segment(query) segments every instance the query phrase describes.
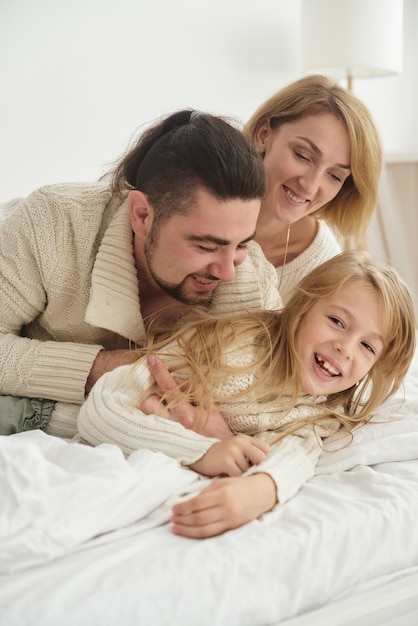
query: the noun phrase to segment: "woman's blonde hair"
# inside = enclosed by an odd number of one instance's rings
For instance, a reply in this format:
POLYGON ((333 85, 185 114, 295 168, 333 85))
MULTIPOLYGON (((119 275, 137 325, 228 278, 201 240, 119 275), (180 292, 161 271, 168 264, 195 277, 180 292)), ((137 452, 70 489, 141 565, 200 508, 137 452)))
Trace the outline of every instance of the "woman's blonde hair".
POLYGON ((337 195, 314 214, 318 218, 324 219, 337 233, 346 238, 351 238, 356 247, 364 247, 366 231, 377 204, 379 180, 382 167, 382 148, 380 136, 373 118, 365 104, 351 93, 323 75, 310 75, 302 78, 283 88, 261 105, 252 116, 243 130, 253 142, 259 126, 268 120, 273 130, 278 129, 281 125, 307 116, 325 113, 330 113, 342 121, 348 132, 351 145, 351 173, 337 195))
POLYGON ((323 416, 295 425, 290 424, 283 431, 283 436, 309 423, 316 423, 333 416, 350 429, 357 423, 367 421, 378 406, 395 393, 404 379, 414 354, 416 337, 416 323, 412 299, 408 288, 392 267, 378 264, 366 252, 346 251, 334 257, 313 270, 302 280, 289 301, 281 311, 260 311, 236 316, 216 318, 205 312, 196 312, 186 321, 182 320, 170 339, 156 341, 157 331, 151 332, 149 344, 141 353, 157 353, 172 362, 170 369, 173 374, 180 373, 187 378, 187 389, 182 397, 210 410, 214 403, 229 404, 245 397, 257 402, 271 404, 282 400, 283 396, 290 399, 285 410, 289 411, 294 407, 301 392, 300 374, 301 367, 295 344, 295 339, 301 319, 320 298, 332 296, 347 283, 371 288, 380 299, 383 325, 385 331, 383 351, 374 365, 359 383, 340 393, 329 396, 321 405, 324 409, 323 416), (217 392, 227 377, 236 375, 252 375, 252 382, 247 389, 232 396, 225 396, 217 392), (249 346, 255 346, 254 357, 243 365, 231 365, 231 351, 238 350, 248 353, 249 346))

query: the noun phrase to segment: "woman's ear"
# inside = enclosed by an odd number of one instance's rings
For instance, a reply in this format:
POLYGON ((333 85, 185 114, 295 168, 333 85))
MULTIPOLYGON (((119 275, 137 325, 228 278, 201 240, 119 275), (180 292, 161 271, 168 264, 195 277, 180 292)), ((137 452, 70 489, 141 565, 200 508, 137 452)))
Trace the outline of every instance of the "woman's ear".
POLYGON ((266 151, 267 146, 271 133, 271 129, 270 122, 268 119, 263 122, 259 124, 255 132, 254 139, 254 144, 257 149, 260 153, 264 155, 266 151))
POLYGON ((146 236, 150 230, 153 214, 152 208, 149 202, 147 195, 138 190, 133 190, 128 195, 128 201, 130 209, 132 228, 133 232, 139 235, 146 236))

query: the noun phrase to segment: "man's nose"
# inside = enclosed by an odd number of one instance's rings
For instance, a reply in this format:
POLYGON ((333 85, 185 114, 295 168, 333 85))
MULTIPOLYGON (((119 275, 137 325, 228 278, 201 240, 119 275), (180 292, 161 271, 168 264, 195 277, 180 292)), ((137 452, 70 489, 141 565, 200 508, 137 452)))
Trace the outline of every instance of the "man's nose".
POLYGON ((247 250, 229 250, 223 249, 219 254, 215 260, 213 260, 208 269, 208 270, 211 275, 224 282, 230 282, 235 278, 236 272, 236 266, 242 263, 245 259, 247 255, 247 250))

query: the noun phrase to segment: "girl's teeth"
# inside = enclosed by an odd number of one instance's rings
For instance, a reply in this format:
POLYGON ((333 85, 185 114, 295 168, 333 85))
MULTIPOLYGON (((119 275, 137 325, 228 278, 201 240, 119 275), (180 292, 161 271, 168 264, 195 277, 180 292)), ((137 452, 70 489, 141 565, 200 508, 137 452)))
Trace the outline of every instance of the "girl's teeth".
POLYGON ((340 375, 340 373, 332 364, 325 360, 320 358, 318 355, 315 355, 315 358, 319 366, 328 373, 332 376, 336 376, 340 375))

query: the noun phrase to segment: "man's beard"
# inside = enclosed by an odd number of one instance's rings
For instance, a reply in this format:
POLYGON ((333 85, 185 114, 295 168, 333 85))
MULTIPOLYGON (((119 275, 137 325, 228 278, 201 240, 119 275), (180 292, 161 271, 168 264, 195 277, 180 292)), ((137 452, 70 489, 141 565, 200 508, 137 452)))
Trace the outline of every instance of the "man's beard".
MULTIPOLYGON (((210 292, 195 293, 195 295, 190 296, 185 293, 187 280, 192 275, 188 275, 178 284, 169 283, 160 278, 154 271, 152 266, 153 256, 153 251, 156 245, 146 240, 144 247, 144 254, 149 273, 154 281, 163 292, 178 301, 186 305, 201 306, 209 308, 213 302, 214 294, 214 289, 210 292)), ((209 278, 216 280, 212 277, 209 278)))

